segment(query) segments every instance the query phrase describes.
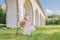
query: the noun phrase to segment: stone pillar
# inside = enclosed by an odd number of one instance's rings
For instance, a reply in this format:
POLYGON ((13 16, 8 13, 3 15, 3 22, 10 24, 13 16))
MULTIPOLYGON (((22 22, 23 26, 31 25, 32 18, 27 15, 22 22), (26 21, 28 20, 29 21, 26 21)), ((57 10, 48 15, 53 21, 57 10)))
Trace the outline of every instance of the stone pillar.
POLYGON ((25 0, 18 0, 18 4, 19 10, 19 21, 23 21, 24 19, 24 4, 25 0))
POLYGON ((16 28, 17 26, 17 7, 16 0, 6 0, 7 8, 6 21, 6 26, 10 28, 16 28))
POLYGON ((40 25, 40 20, 41 22, 40 16, 40 12, 39 15, 39 27, 40 25))
POLYGON ((35 27, 35 10, 33 8, 33 24, 35 27))

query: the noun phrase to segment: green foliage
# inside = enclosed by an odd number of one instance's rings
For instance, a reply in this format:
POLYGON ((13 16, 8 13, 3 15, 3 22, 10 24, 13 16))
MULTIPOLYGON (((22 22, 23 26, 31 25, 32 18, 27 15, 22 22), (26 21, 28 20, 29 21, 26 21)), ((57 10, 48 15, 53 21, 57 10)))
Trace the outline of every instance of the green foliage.
POLYGON ((6 12, 2 7, 2 5, 0 5, 0 22, 1 24, 5 24, 6 22, 6 12))
POLYGON ((48 25, 52 25, 50 24, 54 25, 58 25, 59 24, 60 26, 60 15, 52 15, 48 16, 48 18, 46 20, 46 24, 48 25))

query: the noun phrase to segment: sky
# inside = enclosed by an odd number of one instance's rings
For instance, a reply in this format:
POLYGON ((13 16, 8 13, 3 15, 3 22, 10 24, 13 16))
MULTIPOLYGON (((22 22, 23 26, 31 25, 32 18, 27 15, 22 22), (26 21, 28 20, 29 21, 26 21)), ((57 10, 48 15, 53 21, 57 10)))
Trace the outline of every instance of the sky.
MULTIPOLYGON (((60 15, 60 0, 40 0, 40 2, 47 16, 48 15, 56 14, 60 15)), ((4 0, 0 0, 0 4, 4 5, 3 6, 4 9, 5 6, 5 1, 4 0)))
POLYGON ((0 0, 0 4, 2 4, 2 7, 5 8, 6 7, 5 2, 4 0, 0 0))
POLYGON ((40 0, 40 2, 44 10, 47 15, 57 14, 60 15, 60 0, 40 0))

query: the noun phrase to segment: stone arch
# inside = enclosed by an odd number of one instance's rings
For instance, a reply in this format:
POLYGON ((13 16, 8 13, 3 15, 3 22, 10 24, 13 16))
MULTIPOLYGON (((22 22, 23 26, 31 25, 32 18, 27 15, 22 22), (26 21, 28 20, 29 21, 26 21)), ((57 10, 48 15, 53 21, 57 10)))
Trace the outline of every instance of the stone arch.
POLYGON ((25 0, 24 7, 25 11, 25 15, 26 17, 26 13, 30 13, 30 14, 32 18, 32 25, 33 23, 33 8, 31 3, 30 0, 25 0))
POLYGON ((39 24, 39 20, 40 22, 39 18, 38 9, 36 9, 35 12, 35 25, 38 26, 39 24))

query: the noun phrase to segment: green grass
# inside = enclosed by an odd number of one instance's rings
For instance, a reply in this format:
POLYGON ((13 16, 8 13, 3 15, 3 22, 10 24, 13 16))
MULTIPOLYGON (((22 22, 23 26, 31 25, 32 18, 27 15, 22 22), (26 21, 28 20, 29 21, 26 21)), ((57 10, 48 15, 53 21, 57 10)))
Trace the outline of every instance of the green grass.
POLYGON ((19 34, 20 35, 16 36, 16 29, 5 29, 1 28, 0 31, 0 40, 60 40, 60 25, 54 25, 56 26, 52 25, 48 25, 46 26, 42 26, 37 28, 32 34, 33 35, 27 36, 25 36, 23 35, 21 30, 19 28, 19 34))
POLYGON ((5 24, 0 24, 0 29, 3 27, 5 27, 5 24))

